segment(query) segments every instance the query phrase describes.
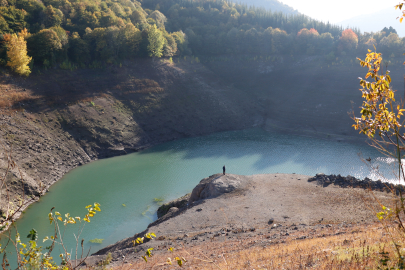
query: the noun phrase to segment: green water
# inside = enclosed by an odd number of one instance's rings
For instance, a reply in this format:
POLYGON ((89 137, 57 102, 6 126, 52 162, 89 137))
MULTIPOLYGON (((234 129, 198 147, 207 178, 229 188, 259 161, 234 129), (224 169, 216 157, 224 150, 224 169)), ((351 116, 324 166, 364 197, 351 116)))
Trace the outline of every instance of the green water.
MULTIPOLYGON (((71 171, 52 187, 49 192, 36 203, 31 206, 17 223, 18 229, 23 239, 33 227, 38 231, 39 239, 52 235, 52 227, 46 217, 52 207, 63 214, 68 212, 73 216, 82 216, 86 213, 85 206, 97 202, 101 204, 102 212, 98 213, 84 229, 80 238, 85 238, 85 249, 91 248, 92 253, 99 249, 143 230, 156 216, 157 205, 153 198, 162 198, 167 201, 188 193, 203 178, 222 171, 222 166, 226 165, 228 173, 246 175, 268 173, 292 173, 312 175, 320 172, 375 178, 358 156, 360 152, 366 157, 372 157, 375 161, 381 155, 369 146, 324 140, 265 132, 259 129, 228 132, 202 137, 179 140, 159 145, 144 151, 123 156, 96 161, 71 171), (95 238, 105 239, 102 244, 93 244, 88 241, 95 238)), ((78 226, 67 226, 75 229, 68 229, 65 234, 65 243, 71 251, 75 245, 73 233, 77 233, 78 226)), ((379 163, 385 163, 382 158, 379 163)))

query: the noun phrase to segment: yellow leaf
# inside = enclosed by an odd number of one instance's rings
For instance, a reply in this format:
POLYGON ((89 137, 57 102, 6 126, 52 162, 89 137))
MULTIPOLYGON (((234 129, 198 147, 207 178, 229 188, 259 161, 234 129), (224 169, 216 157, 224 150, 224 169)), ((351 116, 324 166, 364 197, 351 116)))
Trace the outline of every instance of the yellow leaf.
POLYGON ((89 205, 84 208, 89 208, 93 206, 91 205, 89 205))

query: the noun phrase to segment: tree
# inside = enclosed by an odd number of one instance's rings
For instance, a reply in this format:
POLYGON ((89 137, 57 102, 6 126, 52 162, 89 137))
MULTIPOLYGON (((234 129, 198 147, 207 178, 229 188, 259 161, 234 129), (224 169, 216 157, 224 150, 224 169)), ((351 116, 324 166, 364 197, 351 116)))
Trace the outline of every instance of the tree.
POLYGON ((381 50, 385 56, 388 56, 392 54, 397 55, 399 55, 403 53, 401 49, 401 41, 397 34, 396 33, 392 33, 387 36, 381 39, 380 44, 380 46, 381 50))
POLYGON ((8 24, 8 28, 12 30, 14 33, 19 32, 26 28, 27 24, 25 20, 26 11, 17 9, 13 6, 9 6, 7 7, 0 7, 0 14, 8 24))
POLYGON ((324 33, 319 36, 318 47, 319 45, 319 50, 325 52, 323 53, 328 53, 332 50, 333 46, 334 39, 331 33, 326 32, 328 33, 324 33))
POLYGON ((27 40, 28 50, 30 54, 34 59, 38 63, 43 64, 46 66, 54 62, 55 53, 62 48, 61 42, 56 32, 52 30, 48 29, 44 29, 34 35, 30 36, 27 40))
POLYGON ((157 10, 155 10, 147 17, 150 18, 151 18, 156 22, 157 28, 164 28, 165 24, 167 20, 167 19, 164 14, 157 10))
POLYGON ((163 48, 163 56, 166 57, 170 57, 175 55, 177 51, 177 44, 173 34, 168 34, 166 31, 165 33, 165 42, 163 48))
POLYGON ((32 58, 27 55, 27 47, 25 39, 28 33, 26 29, 23 29, 18 35, 14 33, 15 34, 7 34, 3 36, 5 40, 7 48, 7 55, 8 59, 7 65, 15 72, 20 75, 27 76, 31 73, 30 69, 28 65, 32 58))
POLYGON ((80 38, 80 35, 76 32, 72 33, 72 37, 69 42, 68 55, 71 60, 77 63, 85 63, 89 61, 90 59, 90 54, 89 47, 87 42, 80 38))
POLYGON ((318 39, 319 35, 318 31, 312 27, 309 31, 307 28, 302 28, 297 34, 297 40, 298 50, 300 50, 307 53, 307 54, 311 55, 315 53, 315 47, 318 43, 318 39))
POLYGON ((45 22, 45 26, 49 28, 49 27, 60 26, 62 22, 63 18, 63 13, 58 9, 52 7, 52 5, 50 5, 46 8, 45 15, 46 15, 45 22))
POLYGON ((151 57, 161 57, 163 54, 163 48, 165 41, 163 34, 159 29, 157 29, 156 25, 153 25, 149 28, 148 33, 148 46, 147 44, 148 55, 151 57))
MULTIPOLYGON (((361 92, 364 99, 361 108, 360 117, 352 117, 355 122, 353 127, 370 138, 374 147, 387 156, 394 158, 396 170, 395 174, 399 182, 405 179, 404 163, 403 163, 405 144, 405 135, 403 115, 405 111, 404 106, 404 101, 400 102, 395 100, 395 92, 391 86, 391 78, 387 69, 386 72, 379 71, 383 60, 381 53, 373 52, 369 50, 365 60, 360 59, 360 65, 369 69, 364 80, 360 77, 361 92), (370 77, 370 81, 366 80, 370 77)), ((388 208, 384 206, 378 201, 383 211, 376 213, 377 218, 383 222, 384 227, 388 232, 388 227, 386 221, 390 220, 396 222, 395 226, 389 226, 397 231, 390 231, 389 235, 396 252, 395 256, 388 254, 384 259, 386 264, 391 261, 396 264, 392 269, 405 269, 405 259, 400 248, 404 240, 405 226, 402 216, 405 212, 405 199, 403 195, 402 187, 392 189, 393 194, 399 195, 393 202, 392 208, 388 208)), ((395 8, 402 8, 403 4, 399 4, 395 8)), ((401 23, 405 15, 405 11, 400 19, 401 23)), ((394 32, 389 35, 396 35, 394 32)))
POLYGON ((140 30, 135 27, 132 23, 127 23, 124 28, 121 28, 119 32, 119 37, 122 48, 121 53, 120 53, 122 57, 134 57, 138 52, 140 48, 140 44, 142 40, 142 35, 140 30))
POLYGON ((385 32, 386 37, 387 36, 391 34, 392 33, 397 34, 397 32, 392 26, 388 27, 390 28, 384 27, 381 32, 385 32))
POLYGON ((12 32, 11 31, 11 30, 8 25, 7 21, 5 20, 3 16, 0 15, 0 34, 4 34, 12 32))
POLYGON ((347 29, 342 32, 342 35, 339 40, 338 50, 341 52, 344 51, 351 51, 357 48, 358 42, 358 36, 351 29, 347 29))

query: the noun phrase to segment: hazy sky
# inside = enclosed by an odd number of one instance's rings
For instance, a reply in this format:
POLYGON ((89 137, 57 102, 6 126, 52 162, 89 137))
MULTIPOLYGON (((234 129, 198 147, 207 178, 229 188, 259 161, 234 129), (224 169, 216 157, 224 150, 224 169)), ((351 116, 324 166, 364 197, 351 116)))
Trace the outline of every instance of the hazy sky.
POLYGON ((354 17, 358 15, 374 13, 379 9, 383 9, 393 7, 397 4, 403 1, 397 0, 340 0, 336 1, 328 0, 279 0, 282 2, 296 9, 300 12, 313 18, 327 22, 335 23, 354 17))

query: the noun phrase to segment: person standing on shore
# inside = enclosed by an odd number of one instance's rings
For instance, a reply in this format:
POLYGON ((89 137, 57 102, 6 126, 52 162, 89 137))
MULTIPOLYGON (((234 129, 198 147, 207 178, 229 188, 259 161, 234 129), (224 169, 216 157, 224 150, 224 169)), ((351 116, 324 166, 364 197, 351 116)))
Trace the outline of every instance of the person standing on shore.
POLYGON ((223 175, 225 175, 226 169, 224 164, 223 169, 223 175))

